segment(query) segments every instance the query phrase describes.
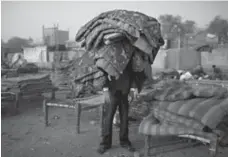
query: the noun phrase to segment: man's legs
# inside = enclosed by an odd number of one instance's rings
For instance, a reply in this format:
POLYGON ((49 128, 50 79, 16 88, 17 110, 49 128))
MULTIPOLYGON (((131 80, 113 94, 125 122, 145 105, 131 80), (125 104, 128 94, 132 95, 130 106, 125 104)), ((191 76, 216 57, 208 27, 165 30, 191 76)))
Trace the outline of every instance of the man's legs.
POLYGON ((128 149, 130 151, 134 151, 134 149, 131 145, 131 141, 130 143, 129 139, 128 135, 129 137, 128 121, 129 117, 128 119, 129 105, 128 98, 128 94, 122 94, 121 97, 121 103, 119 105, 120 121, 120 134, 119 132, 120 144, 121 146, 128 149))
POLYGON ((105 119, 104 128, 104 134, 103 132, 102 137, 100 145, 98 151, 98 153, 103 154, 107 149, 111 148, 112 142, 112 130, 113 118, 116 111, 116 109, 118 105, 119 104, 121 99, 121 95, 120 91, 117 91, 114 93, 110 91, 109 92, 110 102, 109 107, 108 107, 106 112, 103 118, 105 119))

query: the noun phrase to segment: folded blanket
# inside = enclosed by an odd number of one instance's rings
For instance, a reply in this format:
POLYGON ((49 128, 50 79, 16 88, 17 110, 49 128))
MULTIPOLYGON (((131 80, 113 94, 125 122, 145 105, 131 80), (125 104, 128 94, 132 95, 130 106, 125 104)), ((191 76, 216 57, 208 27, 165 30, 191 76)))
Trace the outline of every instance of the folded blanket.
POLYGON ((228 92, 227 88, 218 85, 216 86, 204 86, 206 87, 198 86, 193 86, 184 82, 177 80, 163 80, 154 85, 154 90, 153 90, 145 96, 144 97, 145 101, 150 101, 154 100, 163 101, 170 101, 174 102, 180 100, 185 100, 195 98, 210 98, 214 97, 219 98, 223 98, 228 97, 228 92))
POLYGON ((139 132, 143 134, 149 135, 153 135, 157 136, 157 135, 161 136, 165 136, 182 135, 187 135, 185 134, 191 135, 195 135, 204 138, 212 140, 212 141, 216 141, 217 137, 217 135, 216 134, 212 132, 212 133, 205 132, 201 130, 193 128, 194 127, 188 127, 183 125, 175 124, 169 124, 158 120, 152 115, 154 114, 151 114, 145 118, 140 124, 139 128, 139 132))
POLYGON ((205 125, 193 118, 189 117, 187 117, 175 114, 168 111, 162 110, 160 110, 157 108, 153 109, 152 112, 153 116, 159 120, 159 121, 164 122, 171 125, 171 124, 173 125, 177 125, 177 124, 182 126, 185 127, 189 127, 200 130, 204 130, 202 129, 206 126, 205 125))
POLYGON ((18 77, 14 78, 6 78, 2 79, 2 84, 3 90, 1 91, 19 92, 19 91, 24 94, 26 93, 30 94, 35 93, 40 93, 47 92, 51 91, 54 87, 50 78, 50 76, 49 74, 45 74, 41 73, 43 74, 28 74, 22 75, 18 77))
MULTIPOLYGON (((192 118, 205 125, 206 126, 210 127, 211 129, 215 129, 216 127, 221 121, 224 116, 228 115, 228 98, 220 99, 214 98, 206 99, 200 98, 196 98, 198 99, 191 99, 189 100, 172 102, 167 104, 167 103, 160 102, 155 108, 162 113, 165 114, 164 111, 167 111, 176 115, 183 116, 187 118, 192 118)), ((170 117, 165 118, 169 120, 170 117)))
MULTIPOLYGON (((149 46, 154 47, 158 47, 162 44, 163 46, 164 42, 165 41, 160 41, 161 38, 160 25, 156 19, 152 17, 146 15, 139 12, 130 11, 124 10, 111 10, 113 11, 109 11, 102 13, 94 18, 82 27, 78 32, 76 36, 76 41, 80 41, 85 40, 85 45, 89 51, 92 47, 96 48, 102 40, 104 35, 115 33, 121 33, 128 37, 128 40, 132 42, 134 44, 135 40, 137 40, 141 35, 145 36, 145 40, 144 42, 148 43, 149 46)), ((137 47, 138 43, 134 45, 137 47)))
POLYGON ((228 92, 227 88, 222 87, 217 85, 218 86, 209 86, 201 87, 203 86, 199 87, 193 86, 193 95, 196 97, 208 98, 212 97, 223 98, 228 96, 228 92))

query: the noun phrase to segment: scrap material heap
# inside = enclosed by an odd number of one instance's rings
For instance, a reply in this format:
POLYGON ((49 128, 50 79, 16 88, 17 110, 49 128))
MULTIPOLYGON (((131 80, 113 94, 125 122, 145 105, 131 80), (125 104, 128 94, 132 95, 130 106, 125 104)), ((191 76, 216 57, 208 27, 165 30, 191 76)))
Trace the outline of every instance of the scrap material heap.
POLYGON ((159 49, 164 43, 164 41, 161 35, 160 26, 159 22, 154 18, 148 16, 139 12, 130 11, 124 10, 114 10, 112 11, 105 12, 94 18, 82 27, 78 32, 76 36, 76 41, 81 43, 83 48, 84 46, 88 54, 93 57, 94 62, 97 69, 91 73, 83 76, 79 76, 74 79, 76 84, 84 84, 87 82, 92 82, 94 86, 98 86, 103 87, 106 81, 117 80, 123 73, 126 68, 130 68, 134 75, 133 81, 137 88, 141 90, 144 80, 146 79, 147 73, 145 70, 145 66, 153 64, 154 59, 156 56, 159 49))

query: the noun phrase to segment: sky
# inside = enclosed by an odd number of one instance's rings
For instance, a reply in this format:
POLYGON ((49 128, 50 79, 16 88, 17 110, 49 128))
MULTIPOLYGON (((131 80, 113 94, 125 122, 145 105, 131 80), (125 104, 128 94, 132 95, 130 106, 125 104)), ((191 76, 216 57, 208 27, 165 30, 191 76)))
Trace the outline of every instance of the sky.
POLYGON ((209 1, 208 2, 204 1, 200 2, 200 1, 157 1, 131 1, 133 2, 128 1, 124 2, 125 1, 102 1, 98 2, 92 1, 91 2, 85 1, 70 1, 66 2, 60 1, 38 1, 10 2, 4 1, 6 2, 1 2, 1 38, 5 41, 15 36, 26 38, 32 37, 35 40, 41 40, 42 36, 42 26, 51 27, 55 24, 59 23, 59 28, 65 30, 70 30, 70 39, 74 40, 76 34, 78 29, 88 21, 102 12, 109 10, 118 9, 123 9, 139 11, 156 18, 163 14, 181 15, 184 20, 194 20, 199 27, 205 27, 216 15, 220 15, 224 18, 228 19, 228 2, 209 1))

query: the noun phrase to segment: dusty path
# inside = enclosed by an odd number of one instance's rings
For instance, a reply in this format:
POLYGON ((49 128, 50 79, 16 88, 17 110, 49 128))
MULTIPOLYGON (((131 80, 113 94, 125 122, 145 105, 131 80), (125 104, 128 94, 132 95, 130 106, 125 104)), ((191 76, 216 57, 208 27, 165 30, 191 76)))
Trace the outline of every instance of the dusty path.
MULTIPOLYGON (((50 109, 50 118, 51 126, 47 128, 44 127, 42 109, 40 100, 29 102, 22 102, 20 115, 14 116, 10 116, 2 117, 2 131, 1 135, 2 141, 2 157, 52 157, 50 156, 59 157, 96 157, 101 156, 96 153, 99 138, 98 134, 99 128, 99 124, 91 124, 92 120, 98 121, 98 117, 96 111, 87 112, 83 112, 81 127, 82 132, 79 136, 75 134, 75 115, 73 110, 65 109, 50 109)), ((197 157, 208 157, 208 149, 204 146, 199 146, 194 148, 189 148, 159 155, 161 157, 197 157)), ((118 147, 118 129, 115 129, 113 147, 110 151, 102 156, 106 157, 115 156, 122 156, 119 154, 126 154, 123 156, 133 156, 132 154, 118 147)), ((130 129, 130 137, 132 142, 138 151, 143 151, 143 137, 137 134, 137 127, 132 126, 130 129)), ((224 157, 228 155, 228 149, 221 149, 219 152, 218 157, 224 157)), ((158 140, 154 141, 158 143, 158 140)))

